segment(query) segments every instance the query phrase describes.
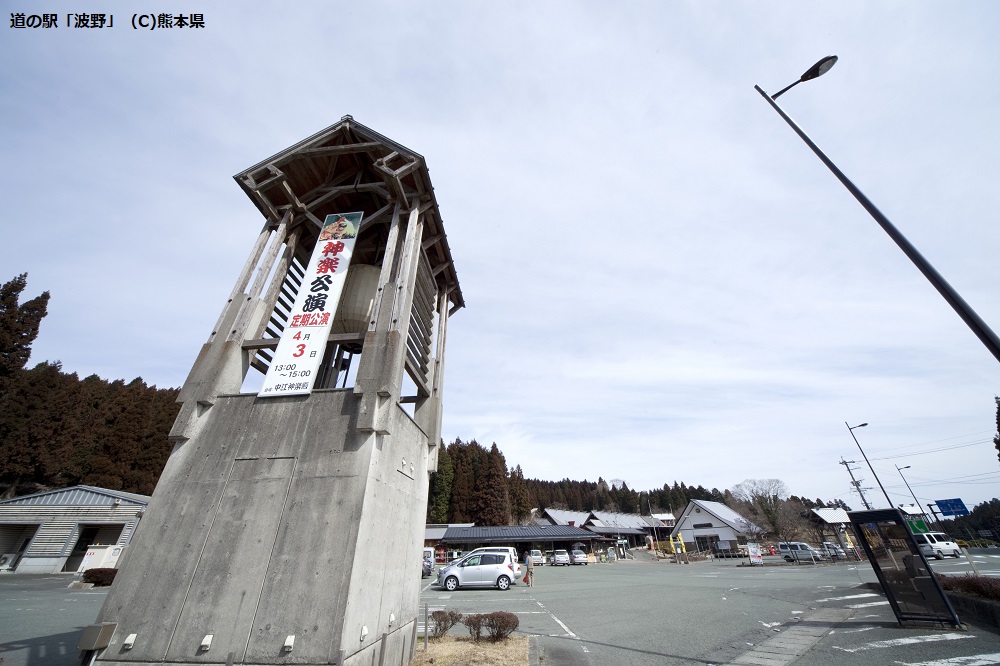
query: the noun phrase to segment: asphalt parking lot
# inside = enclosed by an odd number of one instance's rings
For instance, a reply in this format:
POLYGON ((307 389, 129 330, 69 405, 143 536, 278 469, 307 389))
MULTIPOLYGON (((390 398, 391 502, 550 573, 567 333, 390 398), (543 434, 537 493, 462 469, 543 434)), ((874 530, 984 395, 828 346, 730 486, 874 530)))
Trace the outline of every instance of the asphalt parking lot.
MULTIPOLYGON (((536 587, 528 588, 520 582, 506 593, 491 589, 443 591, 430 578, 419 580, 422 605, 467 613, 506 610, 518 614, 521 633, 535 636, 537 662, 548 665, 757 664, 776 666, 794 661, 795 666, 845 666, 859 664, 921 666, 981 666, 1000 663, 1000 635, 974 626, 969 632, 899 628, 884 597, 860 585, 876 580, 868 564, 782 565, 749 568, 732 559, 684 565, 640 560, 585 566, 536 568, 536 587)), ((82 629, 94 621, 107 593, 99 589, 69 589, 74 575, 30 575, 0 574, 0 665, 5 666, 73 666, 79 657, 76 647, 82 629)), ((1000 554, 981 553, 973 556, 982 574, 1000 576, 1000 554)), ((940 573, 959 574, 971 570, 967 561, 949 559, 930 563, 940 573)), ((465 633, 461 624, 452 633, 465 633)))
MULTIPOLYGON (((536 585, 532 589, 520 584, 506 592, 488 589, 460 589, 450 593, 425 579, 421 601, 431 609, 450 609, 465 613, 504 610, 518 614, 521 632, 535 636, 540 663, 553 665, 624 664, 795 664, 799 666, 835 666, 860 663, 947 666, 1000 663, 1000 635, 973 626, 969 632, 899 628, 885 597, 862 586, 876 579, 868 564, 780 565, 750 568, 731 560, 682 565, 640 560, 586 566, 536 568, 536 585)), ((939 568, 950 567, 953 574, 969 564, 947 559, 939 568)), ((989 562, 1000 574, 1000 556, 994 561, 989 562)), ((451 633, 465 633, 461 624, 451 633)))

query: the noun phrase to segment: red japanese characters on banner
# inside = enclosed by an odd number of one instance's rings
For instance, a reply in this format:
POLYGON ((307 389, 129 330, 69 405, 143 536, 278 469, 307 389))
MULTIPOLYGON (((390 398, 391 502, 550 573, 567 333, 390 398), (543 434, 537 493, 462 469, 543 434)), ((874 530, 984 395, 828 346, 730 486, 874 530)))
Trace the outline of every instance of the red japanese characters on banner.
POLYGON ((357 213, 331 214, 326 217, 287 323, 280 339, 262 387, 258 393, 259 397, 307 394, 311 391, 325 351, 330 329, 343 289, 362 215, 357 213))

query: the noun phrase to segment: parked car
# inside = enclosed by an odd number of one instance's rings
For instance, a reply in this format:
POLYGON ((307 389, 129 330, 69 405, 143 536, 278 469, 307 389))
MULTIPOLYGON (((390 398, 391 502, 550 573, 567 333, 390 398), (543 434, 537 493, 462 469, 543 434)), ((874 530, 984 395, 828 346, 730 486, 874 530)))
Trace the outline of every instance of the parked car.
POLYGON ((778 542, 778 552, 787 562, 798 561, 805 561, 810 562, 819 561, 827 558, 827 556, 809 544, 804 542, 778 542))
POLYGON ((471 554, 460 560, 442 569, 438 575, 438 585, 450 592, 462 587, 496 587, 501 590, 508 590, 515 576, 514 567, 509 554, 500 552, 494 553, 471 554))
POLYGON ((575 565, 581 564, 586 565, 589 563, 587 555, 583 551, 579 550, 572 550, 570 554, 571 563, 575 565))
POLYGON ((475 549, 469 552, 468 555, 486 553, 507 553, 510 557, 510 561, 513 565, 515 576, 515 581, 520 579, 522 575, 522 571, 520 563, 518 561, 516 548, 510 547, 501 547, 483 547, 475 549))
POLYGON ((934 557, 940 560, 947 556, 958 558, 962 555, 958 545, 946 533, 932 532, 929 533, 917 533, 913 535, 921 551, 925 557, 934 557))
POLYGON ((547 550, 544 555, 545 563, 551 565, 553 564, 554 558, 554 550, 547 550))
POLYGON ((551 562, 552 566, 563 565, 570 566, 570 558, 568 552, 565 550, 555 550, 553 554, 553 558, 551 562))
POLYGON ((540 566, 544 565, 545 559, 541 551, 536 549, 530 551, 530 556, 534 566, 540 566))
POLYGON ((837 558, 844 559, 846 558, 846 554, 844 550, 840 545, 830 542, 822 542, 819 549, 827 556, 831 558, 837 558))
POLYGON ((421 577, 424 578, 429 577, 433 572, 434 564, 432 559, 428 559, 425 555, 422 559, 422 572, 421 577))

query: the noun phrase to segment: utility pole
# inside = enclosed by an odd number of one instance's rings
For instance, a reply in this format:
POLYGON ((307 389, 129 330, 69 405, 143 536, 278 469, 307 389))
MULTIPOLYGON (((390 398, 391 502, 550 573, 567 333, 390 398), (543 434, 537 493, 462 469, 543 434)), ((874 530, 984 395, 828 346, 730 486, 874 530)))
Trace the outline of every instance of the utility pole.
POLYGON ((852 480, 852 484, 858 492, 862 502, 867 510, 871 510, 872 508, 868 502, 864 494, 863 489, 861 486, 861 480, 856 480, 853 474, 853 468, 848 467, 851 464, 856 464, 856 461, 846 461, 842 458, 839 464, 844 465, 852 480))

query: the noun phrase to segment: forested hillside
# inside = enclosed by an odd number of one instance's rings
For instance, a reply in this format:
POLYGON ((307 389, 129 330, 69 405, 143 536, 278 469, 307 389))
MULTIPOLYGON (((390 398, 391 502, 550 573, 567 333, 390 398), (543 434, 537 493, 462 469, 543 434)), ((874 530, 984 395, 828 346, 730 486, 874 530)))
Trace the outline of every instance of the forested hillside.
POLYGON ((108 381, 93 375, 82 380, 74 373, 63 373, 58 362, 44 362, 26 370, 32 343, 47 312, 48 292, 19 304, 28 276, 21 275, 0 286, 0 497, 11 497, 48 489, 83 484, 146 494, 151 493, 171 449, 166 437, 177 413, 177 389, 160 389, 145 384, 142 379, 108 381))
POLYGON ((676 482, 658 489, 638 492, 629 488, 626 483, 616 480, 609 482, 600 477, 595 482, 574 480, 548 481, 524 478, 520 464, 508 469, 506 460, 495 443, 488 449, 474 441, 466 442, 457 439, 439 452, 438 472, 432 475, 427 520, 431 523, 453 523, 474 522, 480 525, 521 524, 529 518, 531 509, 559 508, 577 511, 609 511, 647 514, 682 510, 690 499, 698 499, 725 502, 731 501, 730 493, 676 482))

